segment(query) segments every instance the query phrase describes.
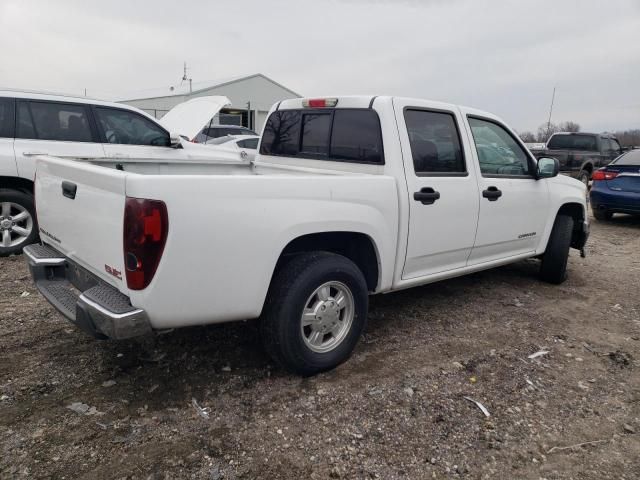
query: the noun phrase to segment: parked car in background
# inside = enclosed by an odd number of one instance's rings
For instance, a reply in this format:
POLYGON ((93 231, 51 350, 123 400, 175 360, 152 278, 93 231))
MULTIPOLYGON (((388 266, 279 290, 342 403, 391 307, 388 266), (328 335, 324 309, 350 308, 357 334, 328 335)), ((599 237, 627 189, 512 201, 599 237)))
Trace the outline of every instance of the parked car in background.
POLYGON ((280 102, 268 116, 256 161, 225 169, 216 164, 185 172, 180 162, 166 162, 154 173, 122 171, 54 157, 39 157, 36 186, 43 244, 24 249, 38 289, 66 318, 98 338, 127 338, 160 329, 259 318, 266 349, 282 366, 304 375, 333 368, 349 357, 366 326, 369 293, 385 293, 463 275, 528 258, 541 258, 540 275, 545 282, 560 283, 566 279, 569 248, 582 249, 588 237, 585 186, 578 181, 558 174, 558 161, 550 158, 535 160, 513 131, 494 115, 473 109, 419 99, 392 97, 350 96, 335 98, 293 99, 280 102))
POLYGON ((246 127, 234 125, 212 125, 204 128, 193 138, 193 141, 197 143, 206 143, 211 140, 214 139, 227 136, 237 136, 241 135, 248 136, 259 136, 256 132, 246 127))
POLYGON ((640 215, 640 150, 634 149, 623 154, 606 167, 596 170, 592 176, 593 182, 590 193, 590 200, 594 216, 599 220, 610 220, 614 213, 624 213, 636 215, 640 215))
POLYGON ((552 135, 547 142, 545 149, 532 151, 537 158, 549 157, 558 159, 560 166, 560 172, 578 179, 588 186, 593 172, 597 169, 605 165, 622 153, 623 150, 614 135, 587 133, 560 132, 552 135))
MULTIPOLYGON (((126 163, 157 162, 161 159, 176 161, 236 161, 240 159, 236 152, 218 151, 182 140, 175 132, 166 128, 152 117, 134 107, 88 98, 20 91, 0 90, 0 190, 1 220, 0 257, 20 252, 23 247, 35 241, 39 234, 34 212, 33 187, 36 157, 43 154, 74 158, 78 160, 97 159, 123 168, 126 163)), ((173 116, 176 127, 189 132, 189 122, 199 124, 193 135, 217 112, 209 104, 196 109, 181 108, 178 115, 173 116)))
POLYGON ((231 135, 227 135, 227 136, 215 138, 207 141, 205 144, 215 146, 233 149, 238 151, 242 159, 251 160, 255 158, 260 137, 255 135, 239 135, 235 136, 231 135))

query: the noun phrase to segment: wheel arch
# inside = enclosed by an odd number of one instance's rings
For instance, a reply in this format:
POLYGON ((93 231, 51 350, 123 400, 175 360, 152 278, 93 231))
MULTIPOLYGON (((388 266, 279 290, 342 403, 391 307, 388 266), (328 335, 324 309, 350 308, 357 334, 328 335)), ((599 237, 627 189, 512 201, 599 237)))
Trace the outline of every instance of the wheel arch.
POLYGON ((20 177, 4 176, 0 176, 0 189, 11 189, 23 192, 28 194, 33 195, 34 191, 34 182, 20 177))
POLYGON ((586 212, 584 207, 582 204, 575 202, 568 202, 561 205, 556 214, 556 218, 559 215, 566 215, 572 217, 574 222, 573 227, 571 246, 573 248, 580 249, 584 246, 586 239, 584 234, 583 225, 586 219, 586 212))
POLYGON ((331 231, 325 232, 308 233, 297 237, 288 242, 280 254, 271 279, 273 279, 279 269, 291 258, 300 253, 316 251, 324 251, 342 255, 354 262, 362 272, 365 278, 369 291, 374 292, 379 287, 381 271, 380 253, 375 241, 368 234, 352 231, 331 231))

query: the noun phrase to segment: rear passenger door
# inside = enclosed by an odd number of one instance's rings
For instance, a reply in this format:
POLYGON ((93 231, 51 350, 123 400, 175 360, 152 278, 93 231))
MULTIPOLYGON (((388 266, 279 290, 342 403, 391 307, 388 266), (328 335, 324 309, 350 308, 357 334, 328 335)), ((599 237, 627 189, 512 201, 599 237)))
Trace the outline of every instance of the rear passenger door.
POLYGON ((17 173, 14 150, 14 126, 15 120, 14 109, 15 103, 14 99, 8 98, 0 98, 0 176, 8 176, 15 177, 17 173))
POLYGON ((405 173, 409 196, 409 232, 406 257, 402 278, 409 279, 422 277, 464 267, 473 247, 478 219, 479 196, 476 173, 472 167, 461 128, 461 117, 459 111, 447 109, 435 103, 394 99, 394 107, 399 126, 405 173))
POLYGON ((35 174, 35 159, 37 155, 47 154, 60 157, 85 158, 99 158, 104 156, 102 145, 98 143, 97 133, 91 117, 89 106, 84 104, 69 103, 39 100, 26 100, 18 99, 16 103, 16 129, 15 150, 18 172, 21 177, 33 179, 35 174))
POLYGON ((470 129, 470 139, 475 147, 474 152, 477 162, 480 190, 479 196, 480 206, 479 219, 475 244, 468 263, 470 266, 502 259, 535 251, 540 242, 546 223, 549 204, 547 180, 535 180, 534 174, 536 163, 532 156, 511 131, 496 120, 472 115, 467 116, 470 129))

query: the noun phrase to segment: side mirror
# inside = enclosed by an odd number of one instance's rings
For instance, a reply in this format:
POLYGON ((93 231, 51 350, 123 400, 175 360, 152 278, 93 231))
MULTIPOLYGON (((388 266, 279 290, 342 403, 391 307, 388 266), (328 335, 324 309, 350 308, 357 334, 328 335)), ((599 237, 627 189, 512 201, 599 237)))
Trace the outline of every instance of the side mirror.
POLYGON ((170 147, 175 148, 182 148, 182 139, 180 135, 176 133, 170 133, 170 147))
POLYGON ((559 161, 555 158, 541 157, 543 158, 538 159, 537 168, 537 179, 548 178, 556 177, 559 173, 560 168, 559 161))

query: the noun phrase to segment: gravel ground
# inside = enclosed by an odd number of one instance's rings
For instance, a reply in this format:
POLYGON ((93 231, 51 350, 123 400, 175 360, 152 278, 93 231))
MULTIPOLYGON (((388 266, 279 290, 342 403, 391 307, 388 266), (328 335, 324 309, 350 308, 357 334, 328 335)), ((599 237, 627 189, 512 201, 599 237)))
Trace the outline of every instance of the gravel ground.
POLYGON ((369 328, 351 360, 337 370, 311 378, 292 377, 273 365, 261 350, 255 322, 186 329, 135 342, 95 342, 61 318, 35 290, 22 257, 0 259, 0 478, 240 479, 249 478, 413 478, 640 479, 640 220, 622 216, 609 223, 594 222, 586 260, 571 251, 569 280, 559 287, 541 283, 536 278, 538 262, 532 260, 462 278, 371 299, 369 328), (488 417, 468 398, 481 402, 489 411, 488 417), (542 350, 548 352, 532 360, 527 357, 542 350))

